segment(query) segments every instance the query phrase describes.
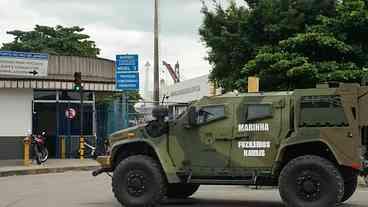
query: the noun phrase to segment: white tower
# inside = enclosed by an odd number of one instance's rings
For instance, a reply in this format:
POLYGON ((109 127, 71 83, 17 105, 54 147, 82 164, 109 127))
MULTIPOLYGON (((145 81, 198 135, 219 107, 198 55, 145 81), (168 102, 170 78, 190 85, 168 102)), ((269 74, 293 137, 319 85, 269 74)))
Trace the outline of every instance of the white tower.
POLYGON ((151 100, 152 96, 150 94, 149 88, 150 78, 149 74, 151 73, 149 73, 151 65, 147 60, 147 63, 145 65, 145 72, 144 76, 145 74, 144 89, 144 99, 147 100, 151 100))

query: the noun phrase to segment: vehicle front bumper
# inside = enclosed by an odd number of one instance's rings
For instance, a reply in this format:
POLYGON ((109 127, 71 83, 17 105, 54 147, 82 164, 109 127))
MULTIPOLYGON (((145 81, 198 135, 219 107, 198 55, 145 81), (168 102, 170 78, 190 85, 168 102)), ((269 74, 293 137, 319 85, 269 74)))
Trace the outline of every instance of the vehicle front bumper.
POLYGON ((95 169, 92 173, 93 176, 97 176, 102 173, 106 172, 110 172, 112 171, 111 160, 111 156, 101 156, 97 157, 96 161, 102 166, 96 170, 95 169))
POLYGON ((111 168, 111 156, 101 156, 97 157, 96 161, 102 166, 100 167, 107 168, 111 168))

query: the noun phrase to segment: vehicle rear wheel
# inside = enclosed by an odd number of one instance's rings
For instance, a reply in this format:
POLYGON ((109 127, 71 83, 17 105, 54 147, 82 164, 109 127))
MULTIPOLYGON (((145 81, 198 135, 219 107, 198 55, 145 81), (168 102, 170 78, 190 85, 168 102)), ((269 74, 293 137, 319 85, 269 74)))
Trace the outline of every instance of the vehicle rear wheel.
POLYGON ((129 157, 121 161, 114 171, 112 181, 112 186, 113 192, 118 201, 124 206, 130 207, 153 206, 157 206, 161 201, 164 197, 166 193, 166 180, 164 176, 161 168, 157 161, 147 156, 142 155, 138 155, 129 157))
POLYGON ((340 202, 344 194, 344 181, 338 169, 329 161, 321 157, 310 155, 296 158, 288 163, 283 169, 279 177, 279 188, 280 194, 287 206, 294 207, 331 207, 340 202))
POLYGON ((342 200, 341 198, 341 203, 342 203, 348 200, 355 192, 357 188, 358 182, 358 178, 357 176, 353 176, 355 177, 345 180, 344 185, 344 194, 342 200))
POLYGON ((192 195, 199 189, 200 185, 198 184, 185 184, 180 183, 176 184, 169 184, 167 190, 167 194, 166 194, 168 198, 181 198, 181 199, 190 197, 192 195))

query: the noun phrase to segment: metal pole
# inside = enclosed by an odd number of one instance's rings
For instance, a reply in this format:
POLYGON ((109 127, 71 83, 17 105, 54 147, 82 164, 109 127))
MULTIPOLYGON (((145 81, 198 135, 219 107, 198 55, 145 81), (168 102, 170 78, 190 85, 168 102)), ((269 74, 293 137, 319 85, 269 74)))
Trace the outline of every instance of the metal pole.
POLYGON ((128 105, 128 97, 126 93, 124 92, 123 91, 122 100, 122 105, 123 121, 123 127, 124 129, 129 127, 129 122, 128 105))
POLYGON ((79 146, 80 150, 80 160, 83 160, 84 158, 84 145, 83 128, 84 128, 83 125, 83 116, 84 118, 83 103, 84 99, 83 94, 84 90, 83 92, 83 85, 80 90, 80 148, 79 146))
POLYGON ((83 137, 83 120, 84 122, 83 117, 83 103, 84 99, 83 94, 83 87, 81 87, 80 92, 80 136, 83 137))
POLYGON ((158 11, 159 13, 158 8, 159 0, 155 0, 154 22, 154 92, 153 97, 154 103, 155 105, 159 105, 159 47, 159 31, 158 26, 159 28, 158 11))
MULTIPOLYGON (((71 119, 67 118, 67 130, 68 138, 66 142, 68 144, 66 144, 68 148, 67 149, 67 158, 72 158, 72 142, 71 127, 71 119)), ((70 101, 68 101, 68 104, 67 109, 71 108, 70 107, 70 101)))

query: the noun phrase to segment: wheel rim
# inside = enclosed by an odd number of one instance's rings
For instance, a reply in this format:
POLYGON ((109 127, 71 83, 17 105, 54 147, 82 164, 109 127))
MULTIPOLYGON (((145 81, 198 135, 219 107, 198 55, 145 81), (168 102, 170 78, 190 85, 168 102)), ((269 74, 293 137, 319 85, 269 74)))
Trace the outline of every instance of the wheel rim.
POLYGON ((300 198, 306 201, 315 201, 320 199, 322 195, 322 181, 321 176, 314 172, 310 171, 305 171, 301 173, 301 174, 297 179, 296 181, 297 185, 297 193, 300 198))
POLYGON ((127 191, 129 194, 130 195, 136 197, 140 197, 146 192, 147 186, 147 180, 145 175, 142 171, 136 170, 132 170, 128 172, 127 181, 127 191))
POLYGON ((48 159, 48 152, 47 151, 43 151, 42 153, 42 157, 41 161, 44 162, 48 159))

